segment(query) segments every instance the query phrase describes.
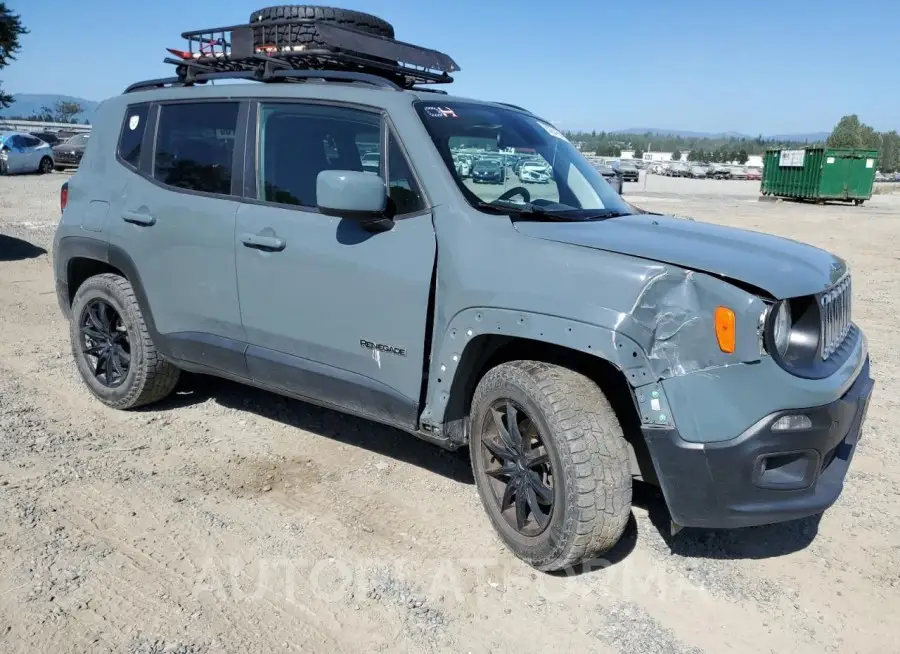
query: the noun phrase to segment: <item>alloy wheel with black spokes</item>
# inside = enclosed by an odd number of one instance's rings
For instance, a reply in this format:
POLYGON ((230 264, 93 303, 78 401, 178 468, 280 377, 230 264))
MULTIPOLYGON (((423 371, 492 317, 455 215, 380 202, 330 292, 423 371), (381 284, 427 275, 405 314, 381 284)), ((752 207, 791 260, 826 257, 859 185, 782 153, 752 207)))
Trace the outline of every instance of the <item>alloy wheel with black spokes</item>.
POLYGON ((98 298, 90 301, 83 309, 80 321, 81 351, 88 361, 96 380, 105 387, 114 388, 122 385, 127 378, 131 363, 131 347, 127 329, 120 315, 112 305, 106 301, 98 298))
POLYGON ((39 165, 39 174, 48 174, 52 172, 54 168, 54 164, 52 160, 48 157, 44 157, 41 161, 39 165))
POLYGON ((156 348, 132 286, 126 278, 112 273, 104 273, 86 279, 77 289, 71 303, 70 335, 73 354, 78 371, 89 390, 105 405, 118 409, 131 409, 157 401, 169 395, 175 388, 181 371, 163 358, 156 348))
POLYGON ((508 398, 493 402, 485 418, 488 423, 483 428, 481 443, 485 474, 490 477, 492 494, 501 514, 511 527, 525 536, 537 536, 549 526, 554 506, 553 474, 551 462, 537 425, 524 409, 508 398))
POLYGON ((469 417, 469 448, 478 494, 496 532, 514 554, 536 568, 547 571, 564 569, 609 551, 624 533, 631 511, 631 474, 628 448, 618 419, 602 390, 593 380, 568 368, 543 362, 518 360, 497 365, 482 376, 473 395, 469 417))

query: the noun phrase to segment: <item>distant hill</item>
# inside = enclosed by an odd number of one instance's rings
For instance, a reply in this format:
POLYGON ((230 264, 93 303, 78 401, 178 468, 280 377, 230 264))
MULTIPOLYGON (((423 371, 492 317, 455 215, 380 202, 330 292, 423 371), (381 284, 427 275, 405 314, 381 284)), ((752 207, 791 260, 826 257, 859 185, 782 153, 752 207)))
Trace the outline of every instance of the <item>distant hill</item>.
MULTIPOLYGON (((671 135, 686 138, 701 138, 720 139, 739 138, 755 139, 759 135, 753 135, 736 132, 721 132, 715 133, 672 129, 650 128, 637 127, 614 131, 615 133, 634 134, 644 134, 648 133, 662 135, 671 135)), ((766 139, 800 142, 807 141, 813 142, 818 141, 823 141, 829 136, 830 132, 815 132, 809 133, 762 135, 766 139)))
POLYGON ((68 102, 76 102, 84 108, 84 112, 75 116, 80 123, 86 119, 90 120, 99 103, 82 98, 55 94, 13 94, 14 102, 7 108, 0 108, 0 117, 19 117, 26 118, 40 112, 43 106, 52 107, 61 101, 68 102))

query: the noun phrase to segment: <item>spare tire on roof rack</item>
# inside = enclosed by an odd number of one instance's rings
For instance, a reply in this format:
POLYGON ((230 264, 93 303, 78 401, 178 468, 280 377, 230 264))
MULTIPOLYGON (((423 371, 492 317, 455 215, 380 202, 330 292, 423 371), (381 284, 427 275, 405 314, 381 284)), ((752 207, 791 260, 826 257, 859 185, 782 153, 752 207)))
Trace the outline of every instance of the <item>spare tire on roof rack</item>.
POLYGON ((254 29, 254 46, 258 47, 277 43, 283 45, 308 45, 327 47, 327 43, 322 40, 313 24, 301 21, 310 20, 329 23, 382 37, 394 38, 394 29, 391 24, 375 16, 362 12, 328 7, 304 5, 282 5, 263 8, 252 13, 249 21, 252 27, 263 23, 263 29, 254 29), (264 23, 275 21, 299 21, 266 27, 264 23))

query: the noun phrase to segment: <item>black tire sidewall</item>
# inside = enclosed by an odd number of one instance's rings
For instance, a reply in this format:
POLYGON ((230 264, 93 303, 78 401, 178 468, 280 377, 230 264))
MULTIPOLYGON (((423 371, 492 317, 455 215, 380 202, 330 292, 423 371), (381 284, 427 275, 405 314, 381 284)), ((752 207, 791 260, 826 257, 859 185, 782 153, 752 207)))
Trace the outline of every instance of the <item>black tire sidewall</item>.
POLYGON ((137 395, 141 391, 137 387, 141 380, 141 374, 145 359, 143 348, 143 342, 134 313, 137 309, 130 304, 117 287, 109 283, 101 277, 88 279, 79 289, 72 304, 70 323, 70 335, 73 355, 78 371, 91 392, 105 403, 111 405, 128 403, 129 398, 137 395), (111 305, 122 319, 127 330, 130 348, 131 359, 128 373, 124 382, 117 387, 109 388, 100 383, 95 377, 86 356, 82 351, 80 328, 82 318, 88 303, 96 299, 102 299, 111 305))
POLYGON ((477 394, 477 406, 473 404, 470 427, 470 456, 477 489, 488 516, 501 538, 516 555, 533 565, 541 567, 559 558, 565 550, 567 516, 571 513, 576 496, 570 487, 574 480, 570 471, 566 471, 560 454, 556 431, 547 420, 546 400, 537 389, 531 389, 508 376, 494 376, 490 371, 485 379, 489 387, 483 394, 477 394), (502 399, 509 399, 523 408, 537 425, 551 462, 554 484, 554 507, 550 523, 544 531, 536 536, 527 536, 520 533, 510 525, 500 512, 489 478, 484 472, 482 456, 482 432, 491 404, 502 399))

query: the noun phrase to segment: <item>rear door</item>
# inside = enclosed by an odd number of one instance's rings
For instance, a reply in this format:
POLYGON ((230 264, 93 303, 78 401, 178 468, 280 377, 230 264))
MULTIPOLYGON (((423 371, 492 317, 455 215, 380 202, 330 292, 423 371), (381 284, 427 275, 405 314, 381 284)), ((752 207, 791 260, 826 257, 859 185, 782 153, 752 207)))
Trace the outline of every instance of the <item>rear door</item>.
POLYGON ((248 135, 260 135, 256 144, 250 136, 248 160, 254 171, 246 175, 249 200, 239 208, 237 218, 237 267, 241 312, 248 341, 247 360, 250 373, 258 382, 302 397, 403 427, 416 425, 423 377, 429 298, 437 245, 430 210, 401 146, 378 110, 334 105, 263 101, 257 108, 258 129, 248 129, 248 135), (378 166, 371 172, 389 180, 389 205, 396 214, 394 228, 378 233, 367 231, 355 221, 321 215, 316 208, 316 178, 325 169, 364 171, 375 160, 378 166), (266 238, 272 247, 255 245, 266 238))
POLYGON ((147 104, 130 107, 123 117, 117 163, 131 171, 120 199, 113 198, 110 221, 110 246, 127 253, 139 274, 147 305, 162 342, 157 344, 166 354, 222 372, 246 376, 243 352, 245 345, 239 310, 235 272, 234 228, 243 158, 243 128, 246 123, 246 103, 228 100, 161 103, 151 107, 148 115, 147 104))

